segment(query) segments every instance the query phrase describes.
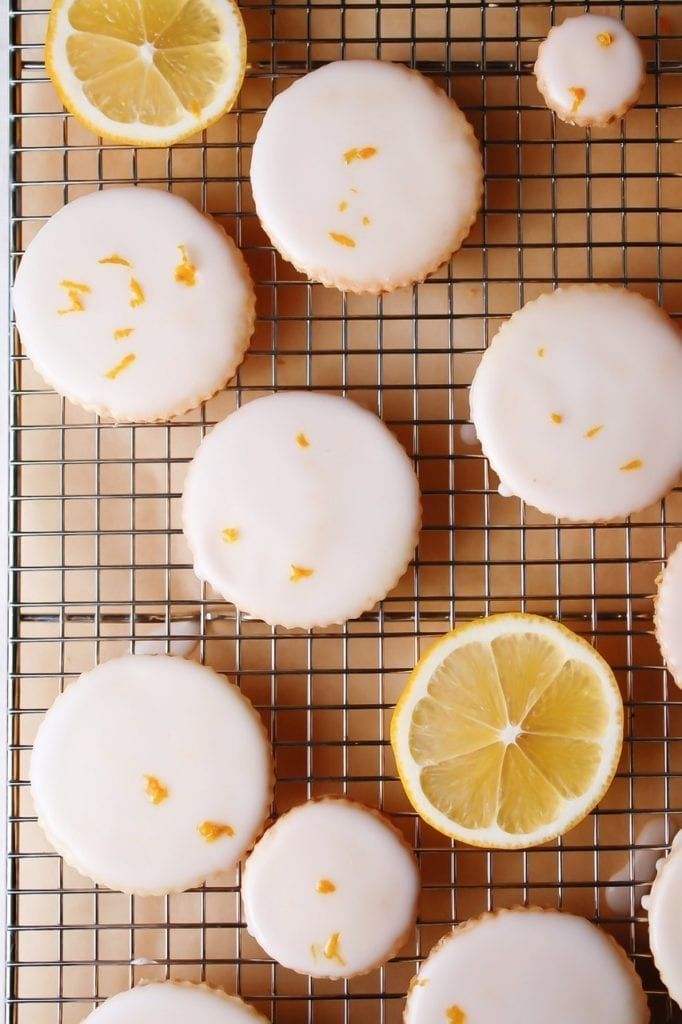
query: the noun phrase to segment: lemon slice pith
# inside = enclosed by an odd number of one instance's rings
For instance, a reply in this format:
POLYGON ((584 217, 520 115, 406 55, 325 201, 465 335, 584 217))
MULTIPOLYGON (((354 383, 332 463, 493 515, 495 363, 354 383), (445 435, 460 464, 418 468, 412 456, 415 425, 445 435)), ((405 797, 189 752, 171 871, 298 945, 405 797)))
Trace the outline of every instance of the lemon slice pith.
POLYGON ((615 775, 623 738, 623 704, 615 677, 604 659, 585 641, 561 625, 538 615, 512 613, 476 620, 445 635, 427 651, 415 667, 395 709, 391 725, 391 740, 400 777, 409 800, 422 818, 443 834, 473 845, 497 848, 522 848, 546 842, 567 831, 585 817, 600 800, 615 775))
POLYGON ((210 125, 233 105, 243 80, 246 63, 246 36, 240 12, 234 0, 56 0, 51 10, 46 41, 46 67, 64 106, 92 131, 119 143, 148 146, 168 146, 210 125))

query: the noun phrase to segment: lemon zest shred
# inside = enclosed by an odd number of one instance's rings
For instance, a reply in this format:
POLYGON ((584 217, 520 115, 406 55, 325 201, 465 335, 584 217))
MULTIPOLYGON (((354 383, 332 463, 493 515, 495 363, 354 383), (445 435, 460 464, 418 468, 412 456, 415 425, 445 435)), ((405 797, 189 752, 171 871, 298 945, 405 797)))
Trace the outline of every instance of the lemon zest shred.
POLYGON ((222 537, 224 542, 228 543, 232 543, 236 542, 239 538, 239 530, 235 528, 227 528, 222 530, 222 537))
POLYGON ((338 211, 340 212, 344 212, 347 210, 348 206, 348 202, 344 200, 342 200, 338 205, 338 211))
POLYGON ((234 828, 228 824, 218 823, 207 820, 197 827, 197 832, 207 843, 211 843, 215 842, 223 836, 234 836, 235 832, 234 828))
POLYGON ((298 446, 302 448, 306 448, 310 446, 310 442, 305 434, 301 432, 296 437, 296 442, 298 446))
POLYGON ((189 287, 193 287, 196 283, 196 278, 197 270, 196 265, 191 262, 185 245, 178 245, 181 257, 181 262, 175 267, 175 280, 189 287))
POLYGON ((316 883, 316 891, 320 894, 329 894, 335 892, 337 887, 330 879, 322 878, 316 883))
POLYGON ((329 960, 335 960, 342 966, 346 966, 346 960, 342 957, 340 949, 340 933, 337 932, 332 934, 325 944, 323 952, 325 958, 329 960))
POLYGON ((313 576, 314 570, 310 568, 306 568, 291 564, 291 574, 289 578, 290 582, 298 582, 303 579, 313 576))
POLYGON ((115 253, 108 257, 103 258, 98 261, 100 265, 115 265, 122 266, 132 270, 133 264, 125 258, 115 253))
POLYGON ((598 435, 603 429, 603 424, 599 424, 592 427, 587 430, 584 435, 585 439, 590 439, 598 435))
POLYGON ((169 791, 167 787, 161 783, 157 777, 150 775, 144 775, 145 785, 145 792, 151 803, 157 805, 161 803, 167 799, 169 795, 169 791))
POLYGON ((114 340, 121 340, 126 338, 130 336, 135 330, 135 328, 131 327, 116 329, 113 334, 114 340))
POLYGON ((367 216, 363 216, 362 221, 362 225, 364 226, 368 226, 372 223, 371 222, 370 218, 367 216))
POLYGON ((554 412, 551 415, 551 419, 553 423, 558 425, 562 423, 564 418, 562 414, 554 412))
POLYGON ((569 87, 569 92, 573 98, 573 103, 571 109, 571 113, 574 114, 578 111, 585 99, 586 95, 586 89, 579 87, 569 87))
POLYGON ((135 278, 131 277, 130 282, 130 308, 136 308, 145 303, 145 295, 141 285, 135 278))
POLYGON ((537 349, 537 356, 540 358, 544 358, 545 354, 545 347, 541 347, 537 349))
POLYGON ((338 244, 346 247, 353 248, 356 246, 356 242, 350 237, 344 234, 330 231, 328 234, 331 239, 338 244))
POLYGON ((643 468, 643 462, 640 458, 636 458, 619 467, 619 470, 625 472, 637 470, 643 468))
POLYGON ((607 48, 611 46, 614 41, 614 37, 611 33, 607 32, 602 32, 597 35, 597 38, 600 44, 603 48, 607 48))
POLYGON ((114 380, 136 360, 136 353, 128 353, 113 367, 104 374, 109 379, 114 380))
POLYGON ((457 1005, 453 1005, 446 1010, 446 1018, 449 1024, 466 1024, 467 1016, 463 1010, 457 1005))
POLYGON ((379 151, 373 146, 361 147, 363 148, 354 147, 344 153, 343 158, 345 163, 349 164, 356 160, 366 160, 375 156, 379 151))

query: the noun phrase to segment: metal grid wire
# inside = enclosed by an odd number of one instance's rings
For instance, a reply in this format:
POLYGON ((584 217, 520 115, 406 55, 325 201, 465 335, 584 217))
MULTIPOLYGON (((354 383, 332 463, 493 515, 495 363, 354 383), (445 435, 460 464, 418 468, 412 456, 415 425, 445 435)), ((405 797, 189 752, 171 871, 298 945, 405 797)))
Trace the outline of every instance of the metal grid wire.
POLYGON ((468 431, 467 388, 482 351, 503 319, 526 301, 560 282, 603 281, 628 284, 682 315, 679 238, 682 191, 682 12, 678 3, 625 2, 591 7, 623 18, 642 39, 650 72, 642 101, 621 125, 590 133, 561 124, 543 107, 531 73, 538 42, 552 24, 591 6, 584 3, 282 0, 244 4, 251 67, 236 110, 200 137, 163 152, 105 145, 65 114, 45 75, 42 44, 47 13, 41 0, 10 0, 12 267, 45 219, 72 198, 103 186, 130 183, 171 190, 214 214, 242 246, 257 284, 259 321, 251 352, 233 385, 196 412, 168 425, 113 426, 65 402, 44 386, 10 333, 10 545, 8 973, 8 1023, 76 1024, 103 998, 144 978, 204 979, 239 992, 279 1024, 392 1024, 400 1019, 405 989, 418 961, 449 926, 479 912, 527 901, 571 909, 601 923, 624 945, 645 980, 655 1023, 678 1020, 652 965, 640 895, 682 814, 679 704, 652 635, 651 598, 663 559, 682 534, 681 492, 623 524, 561 525, 502 496, 468 431), (27 781, 31 738, 58 691, 80 672, 154 634, 162 639, 198 623, 201 660, 233 676, 260 710, 271 732, 279 775, 274 810, 279 813, 312 794, 345 793, 386 810, 417 849, 424 881, 416 938, 387 967, 352 982, 310 981, 272 964, 243 929, 237 873, 181 896, 139 899, 95 888, 50 851, 36 824, 27 781), (271 390, 302 387, 345 394, 381 414, 415 458, 424 495, 425 524, 414 565, 379 609, 344 627, 303 633, 274 630, 242 616, 195 580, 180 528, 178 503, 187 464, 206 429, 236 406, 271 390), (398 783, 386 735, 392 707, 418 652, 435 636, 471 616, 521 608, 560 618, 594 642, 617 672, 626 702, 627 738, 618 775, 599 810, 562 840, 529 852, 488 852, 455 846, 415 818, 398 783), (465 246, 446 267, 421 286, 377 299, 344 295, 305 282, 271 250, 254 214, 248 179, 251 144, 271 98, 298 76, 329 60, 358 56, 400 60, 429 74, 462 105, 484 145, 487 178, 484 211, 465 246))

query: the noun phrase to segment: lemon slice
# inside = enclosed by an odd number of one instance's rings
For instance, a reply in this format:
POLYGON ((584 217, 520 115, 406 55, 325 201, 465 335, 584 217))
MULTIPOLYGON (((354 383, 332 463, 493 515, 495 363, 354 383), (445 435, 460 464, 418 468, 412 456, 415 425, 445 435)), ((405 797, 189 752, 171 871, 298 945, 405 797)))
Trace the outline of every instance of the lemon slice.
POLYGON ((93 132, 119 143, 144 146, 169 146, 211 124, 233 105, 243 81, 246 59, 246 36, 240 12, 233 0, 56 0, 51 10, 46 41, 46 67, 64 106, 93 132))
POLYGON ((623 707, 618 685, 609 666, 590 645, 563 626, 542 617, 525 614, 502 614, 472 622, 442 637, 418 662, 396 707, 391 726, 391 740, 401 781, 417 813, 438 831, 473 845, 497 848, 522 848, 549 841, 574 826, 598 803, 614 777, 622 745, 623 707))

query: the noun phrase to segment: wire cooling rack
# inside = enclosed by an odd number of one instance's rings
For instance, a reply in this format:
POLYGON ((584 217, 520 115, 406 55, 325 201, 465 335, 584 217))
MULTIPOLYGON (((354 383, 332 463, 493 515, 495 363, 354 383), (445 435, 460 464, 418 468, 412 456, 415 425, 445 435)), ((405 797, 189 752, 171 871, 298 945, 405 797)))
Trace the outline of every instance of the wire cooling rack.
POLYGON ((537 45, 552 23, 591 7, 584 3, 279 1, 246 3, 250 70, 236 110, 202 135, 165 152, 106 146, 65 114, 46 77, 42 49, 47 12, 38 0, 12 0, 10 7, 11 266, 49 215, 79 195, 104 186, 131 183, 171 190, 214 214, 242 246, 257 284, 259 321, 250 353, 234 384, 201 409, 167 425, 111 426, 65 402, 44 385, 10 334, 10 635, 8 688, 8 1024, 76 1024, 102 999, 144 978, 204 979, 240 993, 279 1024, 394 1024, 416 963, 450 925, 482 911, 528 901, 580 912, 607 928, 630 953, 650 995, 654 1022, 679 1020, 652 966, 640 896, 682 815, 679 702, 652 635, 651 598, 662 560, 682 534, 682 498, 679 492, 622 525, 561 525, 497 493, 495 480, 469 435, 467 389, 480 354, 501 322, 525 301, 561 282, 623 282, 682 314, 681 242, 682 158, 682 11, 677 3, 624 2, 591 8, 622 17, 641 37, 650 69, 644 97, 621 125, 590 133, 561 124, 543 107, 531 73, 537 45), (386 810, 418 851, 424 883, 416 937, 389 966, 349 983, 307 980, 272 964, 243 929, 237 873, 181 896, 139 899, 95 888, 52 853, 36 825, 27 781, 31 743, 46 707, 75 675, 153 635, 165 647, 172 631, 198 632, 201 659, 236 678, 270 728, 277 760, 277 813, 313 794, 346 793, 386 810), (206 429, 239 404, 274 389, 303 387, 342 393, 381 414, 414 457, 424 494, 425 523, 414 565, 379 609, 344 627, 304 633, 275 630, 241 616, 195 579, 179 525, 179 499, 187 464, 206 429), (558 617, 593 641, 617 671, 626 702, 627 738, 618 774, 599 810, 562 840, 530 852, 488 852, 455 846, 415 818, 398 784, 387 737, 392 706, 419 651, 458 620, 518 608, 558 617), (346 296, 305 282, 271 250, 254 214, 248 176, 251 144, 270 99, 298 76, 329 60, 361 56, 404 61, 431 76, 461 103, 484 145, 487 178, 484 211, 466 244, 447 267, 421 286, 382 298, 346 296))

